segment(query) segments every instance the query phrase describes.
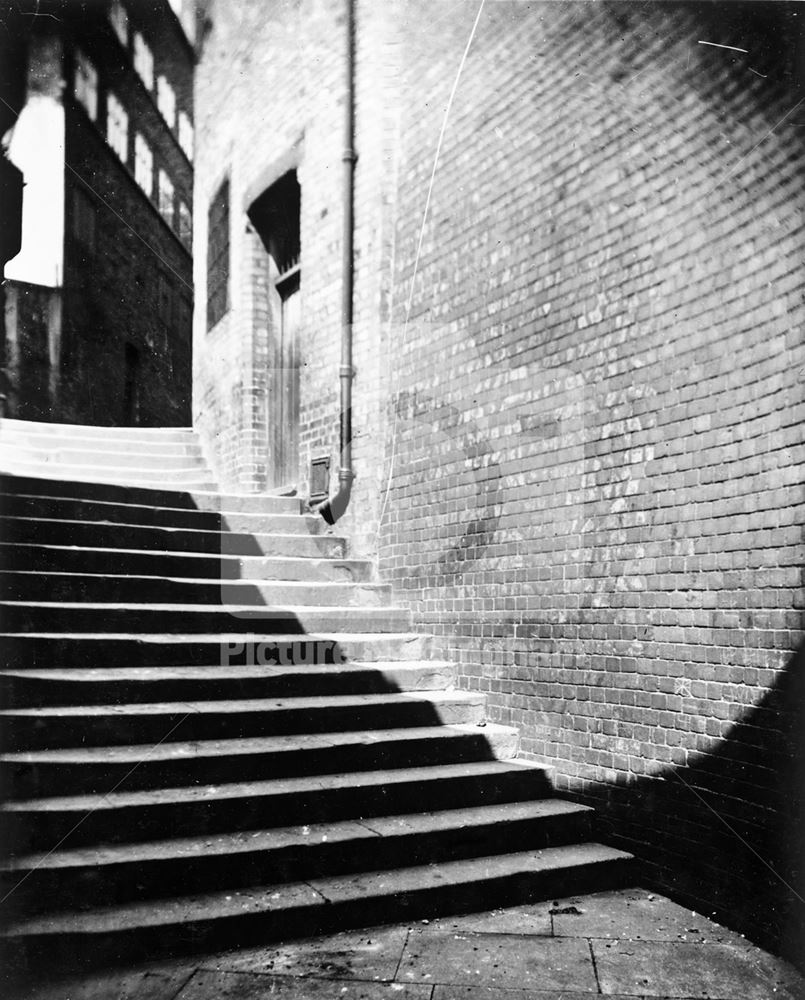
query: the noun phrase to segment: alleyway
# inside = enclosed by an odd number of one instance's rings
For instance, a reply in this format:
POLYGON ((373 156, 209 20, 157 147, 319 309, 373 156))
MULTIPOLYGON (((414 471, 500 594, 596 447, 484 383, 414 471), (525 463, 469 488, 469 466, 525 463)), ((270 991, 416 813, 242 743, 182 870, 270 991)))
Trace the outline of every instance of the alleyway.
POLYGON ((17 994, 15 1000, 253 1000, 266 997, 299 1000, 578 1000, 589 997, 703 1000, 802 1000, 805 984, 790 967, 704 917, 640 888, 581 896, 477 914, 363 930, 94 976, 17 994))

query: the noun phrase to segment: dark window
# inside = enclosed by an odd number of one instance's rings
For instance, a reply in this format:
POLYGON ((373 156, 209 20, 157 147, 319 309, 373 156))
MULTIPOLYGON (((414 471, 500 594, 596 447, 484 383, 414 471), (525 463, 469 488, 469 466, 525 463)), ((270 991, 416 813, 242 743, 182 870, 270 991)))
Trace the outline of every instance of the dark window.
POLYGON ((210 205, 208 215, 207 284, 207 328, 212 329, 226 313, 229 307, 229 180, 222 183, 210 205))
POLYGON ((96 243, 96 206, 93 199, 83 188, 75 187, 72 191, 72 235, 82 246, 89 250, 94 250, 96 243))

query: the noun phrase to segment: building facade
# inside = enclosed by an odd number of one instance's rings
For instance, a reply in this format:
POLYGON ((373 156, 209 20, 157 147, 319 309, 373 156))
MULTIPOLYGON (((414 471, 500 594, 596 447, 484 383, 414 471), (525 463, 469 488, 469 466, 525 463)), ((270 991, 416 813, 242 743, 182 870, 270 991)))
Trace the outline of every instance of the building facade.
MULTIPOLYGON (((459 662, 462 686, 487 692, 495 721, 519 725, 523 753, 553 765, 560 791, 604 808, 609 838, 646 858, 651 882, 796 958, 803 927, 803 746, 801 549, 805 300, 801 12, 795 4, 357 2, 355 6, 354 435, 355 488, 343 526, 436 640, 436 653, 459 662)), ((210 2, 197 78, 194 415, 223 486, 256 491, 290 485, 307 492, 312 460, 339 465, 339 431, 346 2, 210 2)))
POLYGON ((71 2, 38 4, 25 23, 25 103, 4 139, 9 159, 25 174, 22 250, 6 267, 6 356, 9 415, 23 418, 94 424, 188 424, 190 419, 192 283, 192 240, 194 15, 177 3, 71 2))

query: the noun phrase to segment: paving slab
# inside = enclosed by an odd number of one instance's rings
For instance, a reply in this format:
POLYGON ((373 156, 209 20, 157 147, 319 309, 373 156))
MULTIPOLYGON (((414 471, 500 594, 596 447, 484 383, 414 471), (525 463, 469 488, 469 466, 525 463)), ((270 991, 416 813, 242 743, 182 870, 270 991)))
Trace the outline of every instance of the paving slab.
MULTIPOLYGON (((443 986, 439 985, 434 988, 432 1000, 585 1000, 591 994, 564 990, 559 991, 500 989, 492 987, 462 986, 443 986)), ((644 998, 632 996, 607 996, 607 1000, 644 1000, 644 998)))
POLYGON ((795 979, 786 975, 783 963, 773 960, 759 949, 749 949, 727 943, 703 943, 652 941, 605 941, 598 939, 591 942, 602 993, 606 995, 619 993, 690 1000, 802 1000, 803 994, 795 979))
POLYGON ((262 1000, 266 998, 285 1000, 431 1000, 431 987, 413 984, 383 983, 259 975, 251 973, 198 970, 177 996, 175 1000, 262 1000))
POLYGON ((206 969, 268 973, 306 977, 390 981, 394 979, 408 934, 408 926, 396 926, 299 940, 276 946, 242 950, 218 956, 212 961, 208 960, 198 963, 206 969))
POLYGON ((525 990, 570 990, 591 994, 598 993, 595 971, 588 942, 584 940, 461 932, 439 932, 431 933, 414 930, 408 938, 397 977, 398 981, 458 985, 474 985, 525 990))
POLYGON ((480 913, 473 913, 435 919, 418 924, 418 929, 423 930, 428 926, 432 932, 441 931, 464 931, 484 933, 513 934, 521 934, 535 936, 551 936, 553 932, 550 912, 553 902, 538 902, 515 907, 495 909, 480 913))
POLYGON ((57 984, 40 985, 5 995, 12 1000, 172 1000, 194 973, 193 965, 153 971, 128 971, 91 974, 61 981, 57 984))
POLYGON ((577 937, 646 940, 728 942, 750 946, 744 937, 714 923, 706 917, 647 890, 639 888, 603 892, 581 896, 574 896, 552 901, 548 908, 553 921, 553 934, 562 937, 577 937))

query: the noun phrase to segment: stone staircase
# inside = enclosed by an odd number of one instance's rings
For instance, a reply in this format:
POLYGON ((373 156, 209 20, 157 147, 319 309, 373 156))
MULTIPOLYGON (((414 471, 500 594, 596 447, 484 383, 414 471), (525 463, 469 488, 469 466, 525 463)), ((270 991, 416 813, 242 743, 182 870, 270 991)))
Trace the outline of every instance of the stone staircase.
POLYGON ((412 631, 409 612, 393 604, 389 588, 374 581, 370 563, 348 558, 346 539, 330 533, 293 498, 218 494, 190 430, 72 428, 3 421, 0 432, 2 638, 7 652, 0 673, 4 939, 13 964, 104 962, 250 943, 337 928, 417 918, 623 884, 632 875, 631 856, 593 842, 591 809, 552 796, 550 769, 517 759, 517 731, 485 722, 483 695, 454 689, 451 665, 430 658, 428 637, 412 631))

